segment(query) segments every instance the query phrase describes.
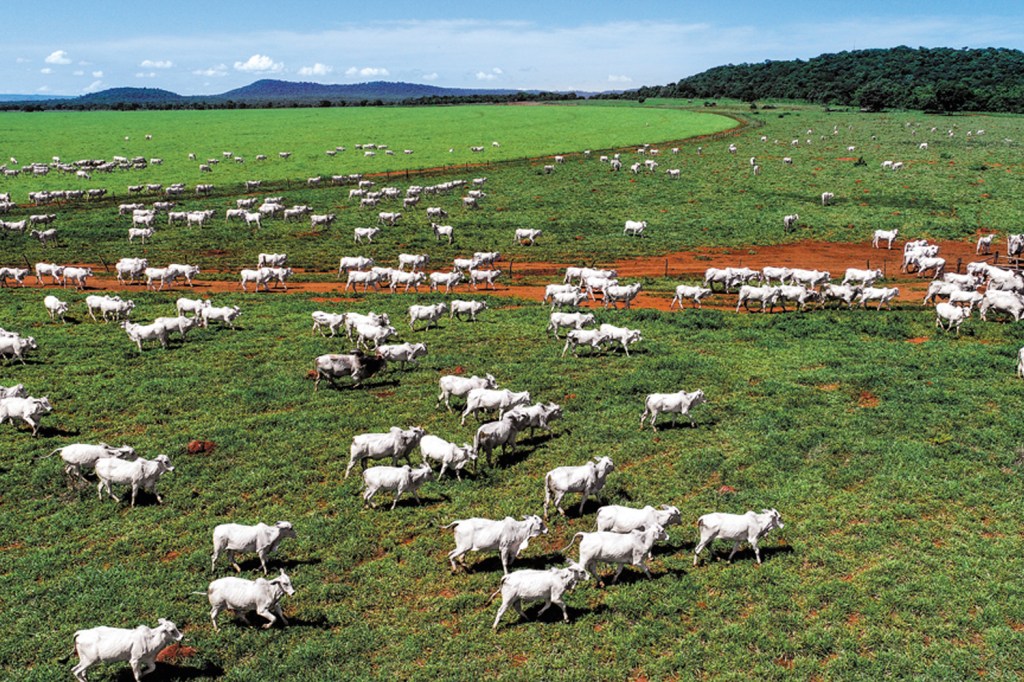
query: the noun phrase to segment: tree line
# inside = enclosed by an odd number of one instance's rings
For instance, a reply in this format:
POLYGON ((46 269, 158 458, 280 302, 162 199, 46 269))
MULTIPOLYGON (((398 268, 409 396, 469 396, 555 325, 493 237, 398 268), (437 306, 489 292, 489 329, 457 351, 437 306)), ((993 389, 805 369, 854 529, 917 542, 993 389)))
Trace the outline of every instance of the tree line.
POLYGON ((947 112, 967 111, 1024 112, 1024 52, 1005 48, 963 49, 941 48, 913 48, 901 46, 896 48, 849 51, 822 55, 808 60, 766 61, 761 63, 720 66, 666 85, 642 87, 625 93, 599 95, 604 98, 644 99, 651 97, 691 98, 732 98, 750 102, 768 99, 802 100, 825 105, 857 106, 869 110, 895 108, 947 112))

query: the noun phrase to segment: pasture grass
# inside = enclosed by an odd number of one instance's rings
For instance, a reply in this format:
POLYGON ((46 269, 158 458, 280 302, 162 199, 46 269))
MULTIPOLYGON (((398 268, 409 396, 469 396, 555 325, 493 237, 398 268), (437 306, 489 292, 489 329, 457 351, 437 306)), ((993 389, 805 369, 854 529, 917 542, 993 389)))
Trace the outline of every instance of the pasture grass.
MULTIPOLYGON (((4 365, 3 383, 23 382, 34 395, 48 394, 55 407, 37 440, 24 427, 0 429, 0 501, 8 521, 0 532, 0 571, 7 580, 0 658, 6 679, 49 680, 67 675, 73 630, 102 623, 131 625, 167 616, 182 627, 195 656, 161 668, 163 679, 486 678, 604 679, 697 677, 834 679, 1012 677, 1022 672, 1015 654, 1022 642, 1021 427, 1024 387, 1010 372, 1022 337, 1015 325, 972 322, 961 339, 938 333, 919 308, 760 316, 714 311, 603 313, 599 319, 642 329, 645 339, 632 353, 560 359, 561 345, 544 332, 546 307, 501 299, 474 324, 444 320, 438 330, 409 332, 403 321, 406 304, 437 298, 368 296, 344 309, 388 311, 403 340, 425 340, 431 352, 415 368, 374 377, 363 389, 313 389, 306 375, 318 353, 347 351, 348 342, 309 334, 309 311, 335 307, 302 295, 222 298, 244 306, 238 329, 194 330, 187 343, 138 352, 116 325, 91 323, 74 307, 72 325, 45 325, 37 292, 14 290, 0 304, 0 325, 35 335, 41 347, 27 365, 4 365), (685 521, 655 553, 652 581, 628 568, 618 586, 582 585, 567 597, 572 623, 546 613, 539 623, 508 614, 495 634, 489 628, 498 604, 485 602, 499 584, 500 564, 494 555, 468 554, 471 572, 451 575, 445 556, 454 541, 440 526, 458 518, 539 513, 544 471, 600 454, 616 462, 601 502, 680 506, 685 521), (422 507, 406 499, 395 509, 362 509, 358 477, 342 478, 352 434, 415 424, 458 443, 471 439, 475 426, 434 407, 438 377, 456 370, 494 373, 504 385, 565 406, 552 434, 524 435, 516 455, 463 480, 427 483, 422 507), (283 604, 292 626, 264 632, 222 614, 222 632, 213 632, 203 591, 209 579, 209 533, 218 522, 293 521, 300 537, 284 544, 270 566, 288 570, 299 592, 283 604), (160 483, 164 506, 146 496, 136 509, 64 485, 57 459, 34 459, 71 441, 131 443, 146 457, 167 452, 177 468, 160 483), (712 510, 740 511, 778 507, 787 526, 762 541, 763 566, 745 548, 731 567, 719 558, 691 568, 695 517, 712 510), (644 394, 701 387, 710 402, 694 411, 697 425, 638 430, 644 394), (215 441, 212 453, 186 454, 191 439, 215 441)), ((574 532, 592 529, 596 501, 552 520, 549 534, 532 542, 517 567, 557 565, 574 532)), ((172 310, 171 294, 138 294, 135 315, 143 321, 172 310)), ((97 679, 123 679, 123 671, 96 670, 97 679)), ((256 577, 259 562, 246 556, 245 576, 256 577)))

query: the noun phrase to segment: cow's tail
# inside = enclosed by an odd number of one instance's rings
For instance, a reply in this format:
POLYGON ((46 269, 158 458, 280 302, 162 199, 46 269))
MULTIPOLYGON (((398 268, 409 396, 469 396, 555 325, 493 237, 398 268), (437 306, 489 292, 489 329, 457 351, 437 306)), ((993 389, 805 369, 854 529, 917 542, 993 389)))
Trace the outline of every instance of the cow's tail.
POLYGON ((450 529, 463 522, 463 520, 456 520, 447 525, 440 527, 443 529, 450 529))
POLYGON ((557 551, 564 552, 570 549, 576 541, 576 539, 583 535, 583 532, 577 532, 573 537, 570 543, 565 547, 557 551))
POLYGON ((49 454, 36 457, 37 460, 51 457, 56 454, 60 452, 64 448, 58 448, 49 453, 49 454))
POLYGON ((503 575, 501 579, 501 586, 493 593, 489 597, 486 603, 490 604, 498 594, 500 594, 503 587, 508 576, 509 575, 503 575))
POLYGON ((698 529, 702 530, 705 528, 704 521, 704 516, 700 516, 697 521, 697 525, 698 529))

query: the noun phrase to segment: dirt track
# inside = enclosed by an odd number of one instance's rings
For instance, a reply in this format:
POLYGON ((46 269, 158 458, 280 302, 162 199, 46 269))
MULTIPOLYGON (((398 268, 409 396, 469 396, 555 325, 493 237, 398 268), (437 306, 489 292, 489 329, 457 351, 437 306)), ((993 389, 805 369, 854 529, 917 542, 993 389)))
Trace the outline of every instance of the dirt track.
MULTIPOLYGON (((804 241, 798 243, 765 247, 707 248, 655 257, 645 257, 598 265, 618 270, 620 279, 627 280, 643 277, 666 277, 678 281, 692 281, 701 278, 708 267, 744 266, 758 269, 765 266, 796 267, 829 271, 835 279, 841 279, 846 268, 882 268, 886 275, 885 286, 900 286, 900 302, 922 301, 929 279, 900 273, 902 249, 874 249, 867 243, 840 243, 804 241)), ((560 281, 568 263, 516 262, 511 280, 500 280, 497 290, 478 292, 540 301, 543 297, 545 285, 528 283, 541 280, 545 283, 560 281)), ((331 302, 356 301, 351 292, 345 292, 343 281, 298 282, 289 284, 288 293, 315 293, 323 295, 320 300, 331 302)), ((947 271, 956 272, 958 260, 965 264, 976 259, 973 245, 965 242, 939 242, 941 256, 947 260, 947 271)), ((179 284, 173 290, 189 295, 206 295, 214 293, 241 291, 236 281, 197 280, 194 290, 179 284)), ((668 310, 671 293, 641 293, 634 302, 634 307, 668 310)), ((113 275, 104 274, 102 266, 93 266, 98 275, 90 281, 89 290, 124 291, 113 275)), ((709 307, 730 307, 728 300, 716 295, 705 304, 709 307)), ((465 297, 471 290, 463 283, 455 291, 465 297)), ((284 293, 279 287, 270 293, 284 293)), ((60 288, 47 284, 44 288, 60 288)), ((304 273, 297 271, 300 280, 304 273)))

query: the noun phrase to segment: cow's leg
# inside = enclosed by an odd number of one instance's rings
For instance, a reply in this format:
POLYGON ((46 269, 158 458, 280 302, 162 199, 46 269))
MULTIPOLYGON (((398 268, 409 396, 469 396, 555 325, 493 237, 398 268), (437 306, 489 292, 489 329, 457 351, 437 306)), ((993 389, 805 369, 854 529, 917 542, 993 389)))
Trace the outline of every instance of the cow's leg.
POLYGON ((508 602, 504 598, 499 608, 496 617, 492 626, 492 629, 496 629, 500 620, 501 616, 504 614, 508 607, 508 602))
POLYGON ((269 629, 276 622, 277 618, 267 607, 259 606, 256 610, 257 614, 269 621, 262 626, 262 629, 269 629))
POLYGON ((715 535, 710 535, 706 537, 703 536, 698 544, 695 549, 694 557, 693 561, 693 565, 697 566, 698 561, 698 557, 701 551, 711 543, 714 539, 715 535))
POLYGON ((729 555, 728 560, 731 564, 733 557, 738 550, 741 544, 741 541, 735 541, 732 550, 729 555))
POLYGON ((758 564, 761 564, 761 558, 757 541, 757 537, 755 537, 748 540, 754 550, 756 559, 758 564))
POLYGON ((517 597, 511 603, 517 612, 525 619, 530 620, 529 616, 523 611, 521 606, 522 600, 517 597))

